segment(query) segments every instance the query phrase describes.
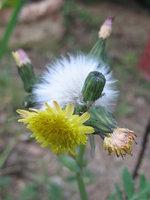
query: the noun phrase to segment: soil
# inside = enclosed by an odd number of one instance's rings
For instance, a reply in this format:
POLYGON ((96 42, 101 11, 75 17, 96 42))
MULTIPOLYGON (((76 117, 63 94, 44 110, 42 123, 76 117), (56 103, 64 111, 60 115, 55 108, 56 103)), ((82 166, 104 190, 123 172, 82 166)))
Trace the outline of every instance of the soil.
MULTIPOLYGON (((103 200, 107 199, 108 195, 114 191, 114 182, 118 182, 121 184, 122 169, 126 166, 132 171, 133 171, 137 157, 141 147, 141 142, 145 127, 147 124, 150 117, 150 96, 147 91, 146 95, 142 92, 137 95, 135 91, 141 91, 142 89, 139 81, 135 81, 136 72, 132 74, 129 74, 129 77, 125 77, 124 81, 120 80, 120 98, 117 107, 125 100, 133 108, 132 112, 122 116, 116 113, 119 126, 128 128, 135 131, 137 135, 137 145, 133 144, 133 157, 128 156, 124 159, 115 157, 114 155, 109 156, 103 148, 103 142, 98 135, 95 137, 96 145, 96 150, 94 159, 90 155, 89 143, 87 149, 88 169, 94 174, 95 182, 87 186, 87 190, 89 195, 89 199, 98 200, 103 200)), ((28 140, 28 133, 24 132, 10 154, 4 167, 1 171, 1 175, 5 175, 9 176, 11 181, 9 191, 16 200, 19 199, 19 193, 23 190, 25 183, 33 181, 34 176, 40 177, 43 172, 42 162, 44 162, 50 176, 53 180, 58 182, 62 186, 65 199, 74 200, 80 200, 76 185, 67 184, 64 180, 70 172, 65 167, 61 167, 56 156, 52 155, 48 149, 43 149, 33 140, 28 140)), ((86 9, 95 14, 105 17, 110 16, 115 16, 116 19, 113 28, 113 32, 109 44, 109 54, 111 58, 115 60, 116 65, 119 65, 127 52, 134 52, 137 57, 140 57, 150 33, 150 15, 147 11, 138 8, 133 10, 133 9, 128 8, 109 3, 102 3, 100 4, 86 6, 86 9)), ((28 53, 36 66, 36 73, 43 71, 43 67, 53 57, 52 53, 47 53, 42 56, 40 51, 32 50, 32 47, 28 52, 28 53)), ((150 180, 150 143, 148 141, 144 159, 140 168, 140 173, 144 172, 148 180, 150 180)), ((82 28, 80 27, 75 27, 75 36, 77 41, 85 41, 85 35, 82 34, 82 28), (81 28, 81 32, 79 35, 80 29, 81 28)), ((4 143, 0 142, 1 149, 4 149, 4 144, 8 144, 11 139, 10 134, 8 138, 4 137, 4 143)), ((21 82, 17 77, 17 71, 13 70, 13 74, 18 83, 19 80, 20 87, 22 87, 21 82)), ((7 115, 0 118, 2 123, 6 122, 7 115)), ((18 124, 14 122, 14 130, 19 130, 18 124)), ((63 47, 60 51, 62 53, 67 52, 67 48, 63 47)), ((119 80, 120 76, 116 71, 115 74, 119 80)), ((46 199, 40 197, 37 199, 46 199)), ((122 74, 120 78, 124 78, 122 74)), ((131 67, 129 66, 121 66, 124 67, 131 67)), ((115 66, 113 68, 115 72, 115 66)))

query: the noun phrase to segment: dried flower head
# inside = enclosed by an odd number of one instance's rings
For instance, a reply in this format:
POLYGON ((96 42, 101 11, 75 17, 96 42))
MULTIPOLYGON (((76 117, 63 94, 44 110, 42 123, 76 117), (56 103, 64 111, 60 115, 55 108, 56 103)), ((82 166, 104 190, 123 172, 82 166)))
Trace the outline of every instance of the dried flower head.
POLYGON ((49 106, 45 103, 46 110, 44 110, 30 109, 30 111, 22 110, 17 110, 17 111, 20 115, 21 119, 19 119, 19 122, 23 122, 24 124, 28 124, 27 127, 29 129, 33 132, 31 136, 32 137, 36 138, 36 139, 39 144, 40 142, 42 147, 50 147, 52 152, 56 154, 60 154, 60 153, 64 154, 69 152, 73 155, 77 154, 76 153, 75 148, 81 145, 85 145, 88 139, 89 138, 85 135, 95 132, 93 128, 89 126, 84 126, 86 125, 82 124, 88 120, 90 116, 88 112, 85 112, 82 116, 74 115, 73 116, 74 108, 71 104, 68 104, 64 110, 59 106, 57 102, 53 102, 54 107, 55 108, 53 108, 49 106))
POLYGON ((132 147, 132 143, 136 136, 136 134, 131 130, 124 128, 115 128, 112 134, 110 134, 104 138, 104 147, 109 153, 110 155, 113 151, 119 158, 120 154, 123 158, 126 154, 131 155, 132 147))
POLYGON ((29 58, 25 52, 24 50, 20 49, 15 52, 12 52, 12 55, 18 67, 22 67, 22 66, 32 62, 30 60, 29 58))

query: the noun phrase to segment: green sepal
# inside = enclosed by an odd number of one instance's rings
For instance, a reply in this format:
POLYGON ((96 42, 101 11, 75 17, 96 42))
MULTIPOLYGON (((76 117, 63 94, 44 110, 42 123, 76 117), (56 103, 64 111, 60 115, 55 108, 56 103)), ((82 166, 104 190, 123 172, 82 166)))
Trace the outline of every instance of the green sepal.
POLYGON ((24 100, 23 104, 25 108, 28 108, 35 107, 36 103, 34 101, 33 95, 27 95, 24 99, 24 100))
POLYGON ((29 63, 27 63, 27 64, 20 67, 16 67, 18 68, 18 72, 23 82, 25 91, 29 93, 32 91, 32 88, 36 81, 36 79, 33 69, 32 65, 29 63))
POLYGON ((67 156, 59 155, 58 158, 61 163, 66 167, 72 171, 78 173, 80 172, 80 168, 76 161, 71 157, 67 156))
POLYGON ((117 122, 113 117, 111 113, 107 111, 105 107, 100 106, 98 107, 91 107, 88 111, 90 115, 90 119, 85 123, 86 125, 91 126, 95 129, 95 133, 93 134, 97 134, 99 135, 103 138, 109 134, 110 132, 111 134, 116 127, 117 129, 117 122))
POLYGON ((97 71, 93 71, 89 73, 84 83, 84 85, 82 91, 83 101, 85 102, 90 101, 90 102, 92 101, 93 102, 97 100, 102 94, 102 92, 106 82, 106 80, 103 74, 97 71))
POLYGON ((87 111, 87 105, 85 104, 81 105, 80 105, 76 107, 75 108, 74 114, 78 114, 78 115, 83 113, 87 111))
POLYGON ((97 58, 99 61, 99 66, 103 65, 105 64, 106 66, 107 60, 106 45, 106 39, 99 38, 97 42, 95 44, 91 50, 89 54, 89 56, 93 56, 97 58))
POLYGON ((94 157, 95 153, 95 144, 94 135, 93 134, 89 134, 88 136, 90 143, 90 147, 91 147, 90 152, 92 159, 94 157))

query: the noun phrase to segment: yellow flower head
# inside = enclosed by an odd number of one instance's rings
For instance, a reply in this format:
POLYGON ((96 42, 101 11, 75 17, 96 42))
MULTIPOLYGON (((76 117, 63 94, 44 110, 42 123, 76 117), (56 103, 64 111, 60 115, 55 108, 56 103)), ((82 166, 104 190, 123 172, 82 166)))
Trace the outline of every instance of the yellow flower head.
POLYGON ((86 134, 93 133, 94 131, 93 127, 83 125, 84 122, 88 120, 90 116, 88 112, 84 113, 82 116, 74 115, 73 116, 74 108, 71 104, 68 104, 64 111, 54 100, 53 105, 54 103, 54 108, 50 107, 49 105, 45 103, 46 110, 44 110, 28 109, 31 111, 21 110, 17 110, 17 111, 20 115, 21 119, 17 120, 20 122, 23 122, 24 124, 28 124, 27 127, 29 129, 33 132, 31 136, 32 137, 36 138, 36 139, 39 144, 40 142, 42 147, 50 147, 52 152, 58 154, 62 153, 63 154, 70 152, 73 155, 77 154, 76 153, 75 148, 81 145, 85 145, 88 139, 86 135, 86 134))
POLYGON ((104 147, 109 153, 110 155, 113 151, 119 158, 120 154, 123 158, 126 154, 133 155, 131 154, 132 148, 132 143, 136 136, 136 134, 132 131, 128 129, 122 128, 116 128, 112 134, 110 134, 104 138, 104 147))

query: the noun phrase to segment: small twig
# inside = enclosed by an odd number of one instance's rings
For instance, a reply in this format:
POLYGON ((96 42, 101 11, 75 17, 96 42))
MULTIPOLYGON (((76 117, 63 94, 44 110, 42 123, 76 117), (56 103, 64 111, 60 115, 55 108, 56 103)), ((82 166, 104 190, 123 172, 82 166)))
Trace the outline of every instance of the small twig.
POLYGON ((147 124, 143 138, 141 150, 138 156, 138 158, 132 174, 133 178, 135 179, 138 174, 138 171, 141 165, 144 155, 146 149, 146 145, 148 140, 148 135, 150 132, 150 120, 149 118, 148 124, 147 124))

